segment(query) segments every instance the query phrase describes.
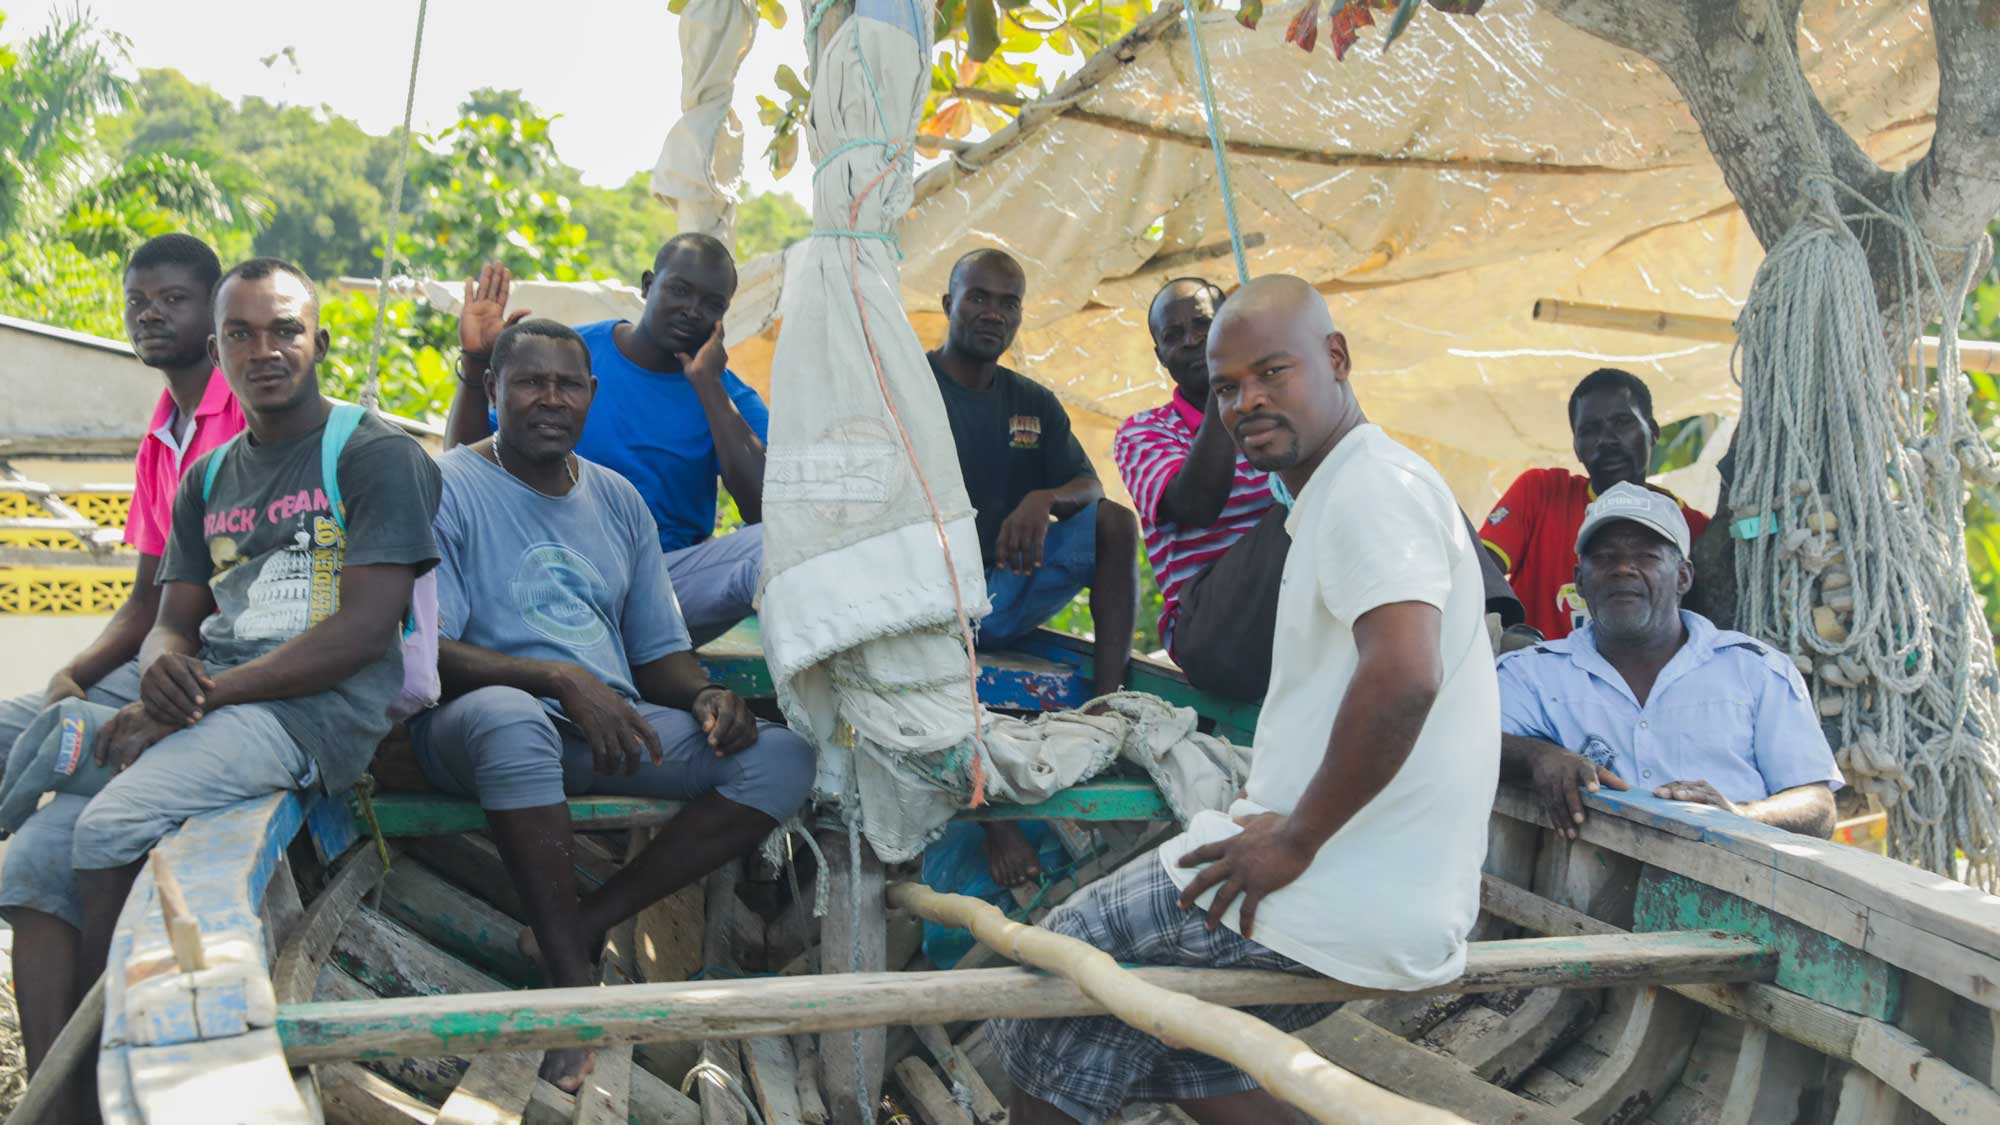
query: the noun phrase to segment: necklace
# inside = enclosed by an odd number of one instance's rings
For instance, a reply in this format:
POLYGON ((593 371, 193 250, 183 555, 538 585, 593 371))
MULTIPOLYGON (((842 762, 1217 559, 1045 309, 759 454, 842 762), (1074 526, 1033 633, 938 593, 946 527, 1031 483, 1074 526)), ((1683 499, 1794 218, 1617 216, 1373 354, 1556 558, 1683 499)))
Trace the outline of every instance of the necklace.
MULTIPOLYGON (((517 474, 513 474, 505 465, 500 435, 497 429, 492 438, 495 463, 539 494, 553 498, 558 498, 556 494, 546 493, 530 484, 517 474)), ((574 453, 565 456, 564 463, 572 489, 580 482, 574 460, 574 453)))

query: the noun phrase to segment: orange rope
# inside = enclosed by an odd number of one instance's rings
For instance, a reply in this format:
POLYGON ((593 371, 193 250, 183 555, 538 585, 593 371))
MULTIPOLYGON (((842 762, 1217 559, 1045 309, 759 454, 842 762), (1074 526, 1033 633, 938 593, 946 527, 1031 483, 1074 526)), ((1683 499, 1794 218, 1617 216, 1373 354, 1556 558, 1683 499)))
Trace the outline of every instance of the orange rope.
MULTIPOLYGON (((973 637, 941 511, 887 386, 886 374, 871 332, 859 279, 859 239, 849 238, 852 290, 861 327, 884 401, 921 487, 943 552, 954 599, 955 613, 967 654, 969 697, 973 714, 973 738, 976 750, 972 763, 973 791, 967 807, 976 808, 985 803, 984 745, 977 685, 979 672, 973 637)), ((896 146, 884 168, 857 193, 850 209, 849 230, 854 230, 863 201, 890 174, 909 147, 907 139, 896 146)))

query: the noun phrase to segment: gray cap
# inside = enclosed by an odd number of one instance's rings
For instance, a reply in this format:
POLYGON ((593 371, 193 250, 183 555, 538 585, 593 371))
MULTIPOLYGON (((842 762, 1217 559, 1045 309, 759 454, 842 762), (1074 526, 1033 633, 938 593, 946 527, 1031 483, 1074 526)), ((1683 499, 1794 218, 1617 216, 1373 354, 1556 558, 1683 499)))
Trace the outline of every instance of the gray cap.
POLYGON ((1627 482, 1614 485, 1589 505, 1576 540, 1576 552, 1581 555, 1594 532, 1609 524, 1620 521, 1635 522, 1655 532, 1672 543, 1684 558, 1690 554, 1690 532, 1677 500, 1662 492, 1627 482))

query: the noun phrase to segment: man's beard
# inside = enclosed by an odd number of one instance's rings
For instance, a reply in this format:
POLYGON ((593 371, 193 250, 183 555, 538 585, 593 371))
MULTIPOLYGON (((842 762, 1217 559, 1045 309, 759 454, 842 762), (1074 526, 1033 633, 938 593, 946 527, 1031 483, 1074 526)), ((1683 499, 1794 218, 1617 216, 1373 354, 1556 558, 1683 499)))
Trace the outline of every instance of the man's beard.
POLYGON ((186 368, 208 363, 208 353, 205 340, 202 344, 184 349, 146 362, 147 366, 160 370, 186 368))

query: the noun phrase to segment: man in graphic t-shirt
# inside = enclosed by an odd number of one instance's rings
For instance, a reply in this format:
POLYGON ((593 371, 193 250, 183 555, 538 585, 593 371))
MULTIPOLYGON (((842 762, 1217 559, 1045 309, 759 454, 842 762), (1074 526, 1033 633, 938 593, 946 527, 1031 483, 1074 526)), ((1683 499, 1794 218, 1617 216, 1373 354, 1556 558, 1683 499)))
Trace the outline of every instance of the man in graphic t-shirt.
POLYGON ((117 774, 74 818, 70 853, 76 899, 52 912, 81 919, 69 1009, 104 967, 115 922, 142 861, 159 840, 190 817, 285 789, 345 789, 360 776, 390 724, 386 712, 404 682, 400 640, 415 577, 437 561, 430 525, 439 497, 439 471, 417 443, 373 416, 364 417, 339 453, 336 485, 345 505, 336 513, 321 471, 321 440, 332 406, 319 392, 315 370, 328 347, 312 285, 294 265, 257 258, 226 272, 217 289, 212 352, 242 407, 249 427, 239 438, 196 461, 182 480, 159 573, 161 608, 140 652, 140 700, 121 709, 96 732, 91 752, 117 774))
MULTIPOLYGON (((590 352, 599 390, 577 452, 631 481, 648 503, 688 629, 698 647, 751 614, 762 562, 761 503, 769 411, 757 393, 727 368, 722 322, 738 285, 735 266, 727 248, 712 236, 690 232, 669 238, 639 282, 646 305, 637 321, 607 320, 577 328, 590 352), (746 526, 727 535, 715 535, 719 480, 734 500, 746 526)), ((511 279, 504 268, 490 263, 477 281, 467 281, 461 321, 462 375, 447 424, 447 446, 481 441, 495 429, 483 382, 493 346, 509 315, 505 312, 511 279)))
MULTIPOLYGON (((977 645, 982 649, 1002 649, 1027 637, 1087 587, 1094 628, 1094 694, 1119 691, 1129 664, 1137 602, 1138 524, 1130 510, 1105 499, 1097 473, 1072 432, 1069 417, 1054 393, 999 362, 1020 328, 1026 280, 1021 266, 1001 250, 969 252, 954 265, 943 304, 950 323, 945 345, 927 355, 942 398, 968 496, 974 506, 991 612, 977 624, 977 645)), ((988 820, 980 824, 993 877, 1002 885, 1022 884, 1040 873, 1036 853, 1021 824, 988 820)), ((946 845, 963 844, 961 829, 946 845)))
MULTIPOLYGON (((1498 768, 1497 683, 1483 617, 1485 596, 1476 547, 1446 486, 1433 468, 1366 420, 1350 387, 1348 348, 1317 291, 1301 279, 1274 275, 1253 280, 1228 300, 1211 329, 1207 351, 1220 416, 1253 466, 1281 475, 1293 496, 1270 688, 1259 720, 1246 795, 1225 814, 1200 812, 1182 835, 1085 890, 1046 918, 1045 928, 1091 943, 1123 963, 1265 969, 1320 974, 1373 989, 1422 990, 1459 976, 1479 904, 1480 871, 1498 768)), ((1241 1070, 1199 1052, 1175 1049, 1113 1017, 994 1021, 989 1027, 1016 1088, 1009 1118, 1016 1125, 1109 1121, 1130 1101, 1175 1102, 1197 1120, 1280 1122, 1298 1118, 1241 1070)), ((1248 1012, 1290 1031, 1324 1018, 1330 1004, 1248 1008, 1248 1012)))
MULTIPOLYGON (((0 703, 0 754, 5 752, 44 708, 77 697, 102 706, 121 707, 139 698, 139 651, 159 605, 158 568, 165 549, 176 487, 186 466, 243 430, 243 415, 225 377, 210 358, 207 343, 215 325, 211 295, 222 269, 213 249, 192 235, 173 233, 152 238, 131 254, 122 277, 125 330, 139 361, 161 373, 166 383, 139 443, 124 539, 138 554, 133 588, 97 638, 73 656, 52 676, 46 689, 0 703)), ((59 1016, 75 993, 74 950, 81 919, 74 911, 73 873, 69 865, 69 827, 86 801, 80 794, 56 793, 35 827, 25 826, 8 843, 0 886, 0 910, 14 930, 16 963, 37 967, 14 980, 24 1011, 59 1016)), ((62 1025, 24 1018, 22 1033, 28 1069, 35 1069, 62 1025)))
MULTIPOLYGON (((1575 541, 1589 503, 1620 481, 1644 487, 1659 431, 1648 386, 1632 373, 1604 367, 1587 375, 1573 390, 1568 406, 1575 455, 1588 476, 1557 468, 1530 470, 1521 474, 1500 499, 1480 530, 1481 540, 1503 566, 1525 610, 1529 641, 1562 639, 1588 620, 1588 609, 1574 579, 1578 562, 1575 541)), ((1710 517, 1680 504, 1694 539, 1705 531, 1710 517)))

